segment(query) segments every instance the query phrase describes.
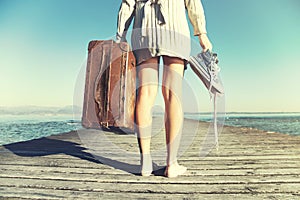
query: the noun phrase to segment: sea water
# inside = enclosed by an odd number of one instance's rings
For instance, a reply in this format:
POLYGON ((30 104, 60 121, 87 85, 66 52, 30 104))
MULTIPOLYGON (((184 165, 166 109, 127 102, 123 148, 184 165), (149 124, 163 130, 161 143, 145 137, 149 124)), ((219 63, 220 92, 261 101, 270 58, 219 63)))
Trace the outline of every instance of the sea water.
POLYGON ((28 114, 24 115, 0 115, 0 145, 8 144, 17 142, 30 140, 48 136, 67 132, 79 129, 81 126, 80 120, 74 119, 72 115, 51 115, 28 114))
MULTIPOLYGON (((245 127, 254 128, 262 130, 269 132, 277 132, 285 134, 296 135, 300 135, 300 113, 297 112, 293 113, 278 113, 272 112, 274 113, 229 113, 222 115, 224 122, 223 124, 226 125, 238 127, 245 127)), ((198 113, 196 114, 187 114, 186 117, 192 119, 200 120, 205 121, 212 121, 212 114, 208 113, 198 113)))
MULTIPOLYGON (((0 145, 8 144, 17 142, 30 140, 71 131, 81 129, 81 124, 80 119, 74 119, 73 115, 51 115, 27 114, 25 115, 0 115, 0 145)), ((285 134, 296 135, 300 135, 300 113, 227 113, 224 117, 224 124, 227 125, 239 127, 249 127, 264 130, 270 132, 279 132, 285 134)), ((208 122, 212 120, 212 113, 186 113, 185 116, 187 118, 204 121, 208 122)))

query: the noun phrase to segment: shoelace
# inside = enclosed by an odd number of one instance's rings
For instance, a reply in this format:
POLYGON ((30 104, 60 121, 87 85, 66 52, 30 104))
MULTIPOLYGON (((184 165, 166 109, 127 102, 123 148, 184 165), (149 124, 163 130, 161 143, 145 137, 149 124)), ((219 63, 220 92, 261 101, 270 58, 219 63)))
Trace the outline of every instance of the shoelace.
POLYGON ((219 146, 218 141, 218 136, 217 119, 217 92, 214 93, 214 95, 211 91, 213 81, 218 82, 218 74, 220 70, 220 69, 217 64, 218 62, 217 55, 213 54, 210 59, 209 69, 209 73, 211 77, 210 81, 210 85, 209 90, 211 100, 213 96, 214 102, 214 125, 215 143, 217 151, 219 146))
POLYGON ((213 81, 216 82, 220 81, 218 79, 218 74, 220 71, 220 69, 217 64, 218 62, 218 60, 215 54, 210 57, 210 58, 208 70, 210 77, 210 81, 209 81, 210 83, 209 88, 208 90, 210 95, 210 99, 212 99, 212 96, 213 94, 211 90, 212 88, 213 81))

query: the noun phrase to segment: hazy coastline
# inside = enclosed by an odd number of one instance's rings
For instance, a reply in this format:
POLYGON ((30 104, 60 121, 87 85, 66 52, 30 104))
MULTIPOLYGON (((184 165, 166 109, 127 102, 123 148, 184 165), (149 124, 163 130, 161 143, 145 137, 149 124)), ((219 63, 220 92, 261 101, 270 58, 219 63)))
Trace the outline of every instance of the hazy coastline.
POLYGON ((36 106, 18 106, 12 107, 4 106, 0 106, 0 115, 26 115, 35 114, 44 115, 48 115, 53 114, 51 115, 60 114, 79 114, 82 112, 82 108, 78 107, 80 106, 75 106, 69 105, 67 106, 60 107, 36 106))

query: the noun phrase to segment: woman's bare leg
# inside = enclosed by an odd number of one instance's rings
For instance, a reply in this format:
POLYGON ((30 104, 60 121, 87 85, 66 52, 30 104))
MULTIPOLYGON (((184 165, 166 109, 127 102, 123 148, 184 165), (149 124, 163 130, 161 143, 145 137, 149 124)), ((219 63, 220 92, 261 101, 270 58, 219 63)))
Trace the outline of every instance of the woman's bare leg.
POLYGON ((136 102, 136 112, 135 110, 136 118, 136 125, 138 137, 138 141, 140 150, 141 158, 141 173, 143 176, 147 176, 151 174, 152 170, 152 161, 150 153, 151 134, 152 124, 152 115, 151 111, 157 94, 158 86, 158 58, 151 58, 140 65, 137 70, 138 76, 138 94, 136 102))
POLYGON ((169 177, 175 177, 182 174, 186 171, 185 167, 179 165, 177 161, 177 155, 180 143, 182 131, 183 118, 182 99, 182 82, 184 67, 184 61, 178 58, 165 56, 163 59, 164 61, 164 67, 162 87, 162 92, 164 97, 165 105, 165 126, 166 132, 167 154, 167 166, 166 170, 165 175, 169 177))

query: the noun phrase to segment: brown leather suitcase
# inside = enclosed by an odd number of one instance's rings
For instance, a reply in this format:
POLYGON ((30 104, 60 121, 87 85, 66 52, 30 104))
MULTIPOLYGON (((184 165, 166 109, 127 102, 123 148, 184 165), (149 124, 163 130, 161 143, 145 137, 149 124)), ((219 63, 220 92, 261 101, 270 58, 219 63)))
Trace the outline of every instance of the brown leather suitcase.
POLYGON ((88 48, 88 58, 86 71, 86 75, 82 123, 83 127, 88 128, 102 128, 107 129, 120 130, 123 132, 134 132, 134 116, 136 92, 136 75, 135 58, 128 44, 124 42, 120 43, 117 43, 112 40, 98 40, 96 41, 90 41, 88 48))

